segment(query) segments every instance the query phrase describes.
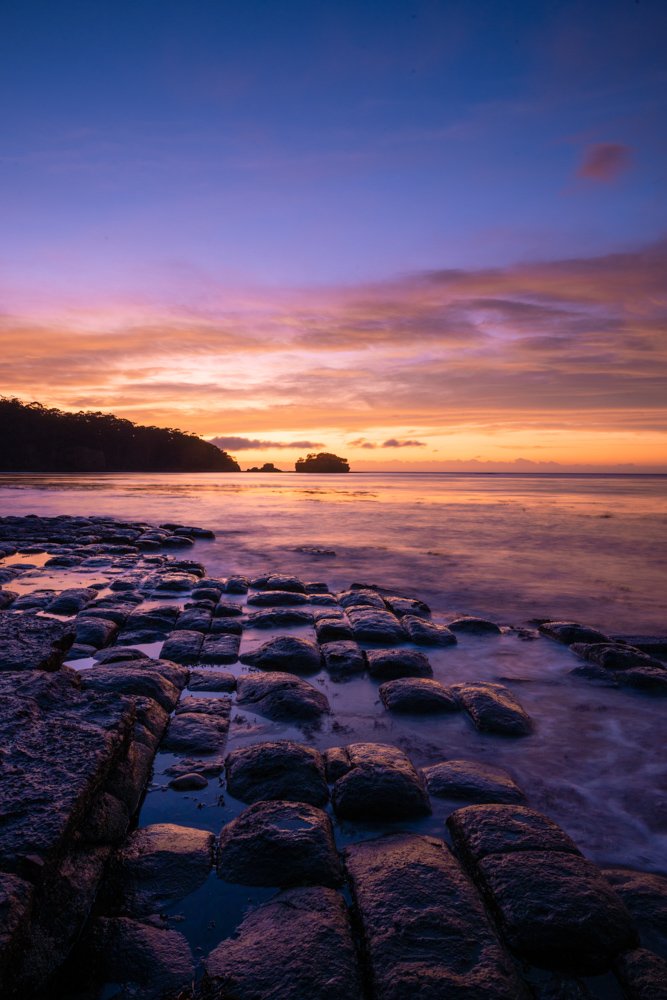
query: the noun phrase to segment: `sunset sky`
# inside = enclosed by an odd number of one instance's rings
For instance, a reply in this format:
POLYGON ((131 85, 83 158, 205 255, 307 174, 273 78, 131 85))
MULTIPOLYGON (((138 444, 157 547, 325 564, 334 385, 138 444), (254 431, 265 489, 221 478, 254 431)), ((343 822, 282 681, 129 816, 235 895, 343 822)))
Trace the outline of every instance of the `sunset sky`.
POLYGON ((0 392, 73 410, 101 408, 143 423, 176 426, 215 440, 247 467, 269 461, 288 469, 306 451, 330 450, 348 457, 354 470, 667 469, 667 4, 662 0, 413 0, 242 0, 3 1, 0 15, 0 392))

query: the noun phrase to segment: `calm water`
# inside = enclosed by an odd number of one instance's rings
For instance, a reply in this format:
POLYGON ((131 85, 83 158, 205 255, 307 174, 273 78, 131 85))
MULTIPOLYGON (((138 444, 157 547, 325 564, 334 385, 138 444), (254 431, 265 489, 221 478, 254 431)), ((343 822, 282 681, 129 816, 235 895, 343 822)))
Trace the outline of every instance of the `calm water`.
POLYGON ((219 535, 214 542, 197 544, 196 553, 213 575, 281 568, 340 587, 359 580, 419 592, 440 612, 459 611, 484 614, 517 624, 533 617, 572 617, 617 632, 664 632, 667 591, 667 476, 584 476, 396 474, 357 474, 343 476, 280 474, 64 475, 58 476, 0 475, 0 509, 4 513, 93 513, 153 521, 176 520, 210 527, 219 535), (308 546, 335 551, 335 555, 317 555, 297 550, 308 546))

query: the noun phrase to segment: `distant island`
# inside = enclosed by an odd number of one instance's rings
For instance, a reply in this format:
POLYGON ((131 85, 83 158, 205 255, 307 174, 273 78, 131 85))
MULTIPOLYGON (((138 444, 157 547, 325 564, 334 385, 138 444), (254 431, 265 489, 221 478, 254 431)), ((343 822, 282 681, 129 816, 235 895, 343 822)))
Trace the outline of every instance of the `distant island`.
POLYGON ((295 472, 300 473, 348 473, 351 469, 346 459, 337 456, 331 453, 322 452, 320 453, 309 453, 305 459, 301 458, 295 464, 295 472))
POLYGON ((174 429, 139 425, 111 414, 81 411, 77 413, 68 413, 55 408, 48 408, 37 402, 25 403, 16 398, 0 397, 0 471, 41 472, 239 472, 241 467, 228 453, 194 435, 174 429))
POLYGON ((257 466, 249 468, 245 471, 255 473, 280 473, 284 470, 279 469, 272 463, 266 463, 261 467, 257 467, 257 466))

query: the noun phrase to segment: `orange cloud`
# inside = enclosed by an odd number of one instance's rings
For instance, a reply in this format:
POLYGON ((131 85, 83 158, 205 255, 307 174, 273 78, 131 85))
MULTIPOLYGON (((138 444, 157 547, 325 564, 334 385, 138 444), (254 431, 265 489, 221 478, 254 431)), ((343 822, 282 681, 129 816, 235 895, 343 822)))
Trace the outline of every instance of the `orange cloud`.
POLYGON ((625 145, 614 143, 601 143, 588 146, 584 153, 583 159, 577 171, 579 177, 594 181, 609 182, 614 180, 628 168, 630 161, 630 148, 625 145))

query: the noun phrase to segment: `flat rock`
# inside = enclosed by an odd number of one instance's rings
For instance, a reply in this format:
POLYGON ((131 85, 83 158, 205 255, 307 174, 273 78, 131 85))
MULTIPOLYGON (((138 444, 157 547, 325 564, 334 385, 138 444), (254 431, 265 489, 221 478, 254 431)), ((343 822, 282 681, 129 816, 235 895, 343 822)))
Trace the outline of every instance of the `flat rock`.
POLYGON ((97 590, 90 588, 71 588, 63 591, 56 597, 47 604, 45 609, 49 614, 68 615, 72 615, 76 614, 83 608, 97 597, 97 590))
POLYGON ((220 601, 215 607, 213 614, 217 618, 232 618, 241 617, 244 613, 243 608, 238 604, 231 602, 220 601))
POLYGON ((26 671, 37 670, 54 671, 58 669, 64 660, 66 652, 74 640, 74 629, 72 623, 38 616, 36 613, 16 613, 12 611, 0 611, 0 671, 26 671))
POLYGON ((223 828, 220 837, 218 860, 218 874, 226 881, 252 885, 276 886, 313 885, 337 886, 342 880, 341 868, 334 842, 331 821, 325 812, 309 804, 283 801, 262 802, 253 804, 223 828))
POLYGON ((418 645, 437 647, 449 646, 457 643, 456 635, 448 627, 411 615, 404 615, 401 619, 401 623, 408 635, 410 641, 418 645))
POLYGON ((193 691, 232 692, 236 690, 236 677, 231 673, 225 671, 209 670, 192 670, 190 673, 190 678, 188 682, 188 688, 193 691))
POLYGON ((318 617, 315 626, 317 641, 323 644, 338 641, 351 640, 353 636, 353 631, 349 619, 345 616, 341 615, 336 617, 318 617))
POLYGON ((209 635, 230 635, 241 636, 243 631, 243 623, 241 619, 229 617, 219 617, 212 619, 209 631, 209 635))
MULTIPOLYGON (((335 813, 342 818, 353 820, 395 820, 426 815, 432 812, 424 781, 405 754, 396 747, 382 744, 356 743, 342 748, 349 768, 335 780, 332 797, 335 813)), ((342 772, 343 762, 341 758, 338 762, 338 771, 342 772)))
POLYGON ((354 845, 344 852, 354 901, 360 917, 364 950, 369 960, 372 995, 376 1000, 442 1000, 447 997, 475 1000, 526 1000, 527 991, 516 977, 511 960, 502 947, 489 922, 478 894, 444 843, 434 838, 402 833, 354 845))
POLYGON ((654 873, 643 872, 622 868, 604 868, 601 873, 624 902, 640 931, 643 943, 660 950, 667 950, 667 876, 654 873))
POLYGON ((114 984, 114 997, 123 1000, 134 998, 145 1000, 165 1000, 185 993, 191 986, 194 976, 194 964, 188 943, 183 935, 173 930, 166 930, 125 917, 112 918, 100 917, 92 923, 82 948, 92 966, 99 981, 114 984), (122 984, 126 989, 118 991, 118 984, 122 984))
POLYGON ((430 617, 431 611, 428 605, 423 601, 416 599, 397 596, 383 596, 384 603, 391 612, 398 617, 402 617, 406 615, 417 617, 422 619, 430 617))
POLYGON ((451 685, 451 689, 470 715, 476 728, 481 731, 510 736, 522 736, 530 734, 533 729, 532 721, 510 690, 503 685, 484 682, 451 685))
POLYGON ((281 636, 264 643, 252 651, 242 654, 240 658, 241 662, 264 670, 289 672, 294 673, 314 673, 319 671, 322 665, 320 651, 316 644, 307 640, 291 636, 281 636))
POLYGON ((228 791, 231 795, 248 803, 264 800, 279 800, 304 802, 317 806, 324 806, 329 798, 322 756, 316 749, 290 741, 276 741, 257 744, 228 753, 225 764, 228 791))
POLYGON ((472 616, 461 616, 448 623, 447 627, 454 632, 477 635, 482 635, 501 634, 501 629, 497 624, 489 620, 472 616))
POLYGON ((389 680, 412 677, 431 678, 432 670, 429 660, 423 653, 412 650, 387 649, 367 650, 366 655, 369 673, 373 678, 389 680))
POLYGON ((356 642, 345 640, 323 642, 320 648, 325 669, 335 678, 339 679, 356 675, 362 673, 366 670, 366 660, 363 652, 356 642))
POLYGON ((521 803, 525 797, 522 791, 507 772, 475 761, 461 760, 450 760, 421 769, 430 795, 436 797, 454 799, 464 799, 474 803, 521 803))
POLYGON ((134 661, 151 659, 144 651, 142 651, 131 647, 116 646, 96 651, 93 658, 100 664, 107 665, 117 663, 128 663, 134 661))
POLYGON ((201 607, 191 607, 184 610, 179 616, 175 624, 175 630, 197 631, 206 634, 209 630, 212 619, 212 611, 201 607))
POLYGON ((237 662, 240 645, 240 636, 235 634, 205 635, 199 655, 200 662, 214 664, 231 664, 237 662))
POLYGON ((306 590, 304 583, 296 577, 290 575, 278 574, 271 574, 253 579, 250 584, 253 588, 261 590, 290 592, 304 594, 306 590))
POLYGON ((292 674, 276 672, 268 674, 251 674, 240 677, 237 682, 237 703, 260 715, 279 721, 308 721, 315 720, 330 712, 329 702, 324 694, 302 679, 292 674))
POLYGON ((553 968, 580 975, 596 975, 606 972, 621 952, 637 943, 637 935, 628 911, 592 862, 578 855, 554 851, 522 851, 508 854, 488 856, 477 864, 479 880, 499 917, 499 923, 504 937, 510 947, 521 959, 538 966, 553 968))
POLYGON ((251 606, 265 607, 269 607, 285 605, 299 605, 308 603, 308 596, 302 593, 283 591, 264 591, 252 594, 247 599, 247 604, 251 606))
POLYGON ((375 590, 361 588, 359 589, 354 589, 338 594, 337 599, 340 606, 346 609, 355 607, 368 608, 373 608, 381 610, 385 610, 385 604, 382 598, 375 590))
POLYGON ((222 753, 227 739, 231 701, 226 699, 215 699, 215 715, 212 706, 210 713, 193 705, 173 716, 162 744, 162 749, 174 752, 204 754, 222 753))
POLYGON ((135 917, 159 912, 171 903, 185 897, 204 883, 213 865, 214 835, 206 831, 167 823, 160 823, 141 828, 131 833, 112 861, 106 881, 105 900, 116 912, 135 917))
POLYGON ((667 960, 643 948, 638 948, 623 953, 615 962, 614 967, 617 976, 623 988, 626 1000, 667 1000, 667 960))
POLYGON ((609 643, 608 637, 597 629, 574 622, 550 621, 542 623, 538 627, 540 632, 550 638, 567 645, 574 643, 609 643))
POLYGON ((198 662, 204 638, 201 632, 191 630, 172 631, 162 648, 160 655, 164 658, 180 664, 193 664, 198 662))
POLYGON ((348 914, 341 896, 332 889, 320 887, 288 889, 254 910, 244 919, 233 938, 222 941, 207 959, 203 986, 205 996, 210 1000, 232 997, 241 1000, 362 1000, 361 982, 348 914))
POLYGON ((353 606, 348 609, 348 617, 352 626, 354 637, 359 641, 378 643, 388 643, 403 642, 407 640, 407 634, 398 619, 387 611, 372 607, 353 606))
POLYGON ((88 618, 79 616, 75 621, 75 643, 84 644, 98 649, 109 644, 118 632, 118 625, 110 620, 96 617, 88 618))
POLYGON ((658 670, 667 670, 666 666, 661 661, 634 647, 612 643, 577 643, 570 644, 572 651, 582 658, 607 670, 616 671, 625 671, 640 667, 658 670))
POLYGON ((133 661, 128 664, 99 665, 81 674, 81 685, 84 690, 108 694, 140 695, 152 699, 168 711, 172 711, 180 696, 180 689, 161 673, 153 669, 147 669, 143 661, 133 661))
POLYGON ((580 855, 577 846, 557 824, 537 811, 518 805, 490 805, 475 805, 459 809, 450 815, 447 822, 457 850, 467 863, 473 864, 490 855, 518 852, 551 851, 580 855))
POLYGON ((422 714, 448 712, 456 712, 460 710, 460 704, 450 691, 436 680, 420 677, 402 677, 382 684, 379 689, 379 695, 386 709, 393 712, 422 714))
POLYGON ((245 620, 246 627, 272 629, 295 625, 309 625, 313 623, 313 615, 311 611, 295 608, 274 608, 251 613, 245 620))

